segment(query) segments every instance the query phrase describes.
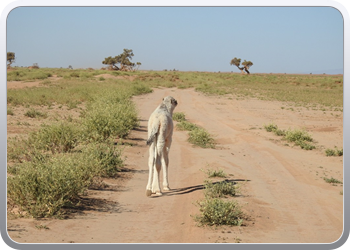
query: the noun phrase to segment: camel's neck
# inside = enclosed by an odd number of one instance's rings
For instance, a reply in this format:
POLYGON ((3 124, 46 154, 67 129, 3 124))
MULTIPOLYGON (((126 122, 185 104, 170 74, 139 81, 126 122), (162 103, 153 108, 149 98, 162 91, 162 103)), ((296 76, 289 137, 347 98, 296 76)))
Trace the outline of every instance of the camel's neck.
POLYGON ((160 104, 159 108, 162 109, 166 109, 171 115, 171 116, 173 115, 173 111, 175 107, 173 105, 169 104, 161 103, 163 104, 160 104))
POLYGON ((173 105, 169 104, 167 105, 166 106, 167 109, 171 115, 172 117, 173 113, 175 107, 173 105))

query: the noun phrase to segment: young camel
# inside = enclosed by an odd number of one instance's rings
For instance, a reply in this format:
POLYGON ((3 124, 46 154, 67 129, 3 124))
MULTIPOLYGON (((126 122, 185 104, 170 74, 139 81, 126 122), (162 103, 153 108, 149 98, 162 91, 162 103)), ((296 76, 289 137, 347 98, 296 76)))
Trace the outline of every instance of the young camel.
POLYGON ((172 140, 173 128, 173 121, 172 119, 173 111, 177 105, 177 101, 171 96, 164 97, 162 102, 151 115, 148 122, 148 136, 147 145, 149 145, 149 174, 148 183, 146 187, 146 196, 151 196, 151 194, 162 195, 160 188, 160 182, 159 176, 161 168, 163 171, 163 190, 170 190, 169 186, 168 179, 169 152, 172 140))

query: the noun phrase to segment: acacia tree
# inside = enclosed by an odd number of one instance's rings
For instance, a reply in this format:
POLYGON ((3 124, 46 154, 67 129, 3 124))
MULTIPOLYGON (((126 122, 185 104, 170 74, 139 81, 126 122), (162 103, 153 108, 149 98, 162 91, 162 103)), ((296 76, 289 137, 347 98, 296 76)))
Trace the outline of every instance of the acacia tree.
POLYGON ((118 70, 121 69, 117 66, 115 65, 118 63, 116 58, 115 57, 113 58, 110 56, 106 58, 105 59, 102 63, 110 66, 110 69, 118 70))
POLYGON ((101 63, 108 65, 110 65, 111 69, 124 71, 128 71, 132 70, 135 66, 135 65, 136 64, 131 62, 132 58, 134 55, 132 50, 130 49, 124 49, 123 53, 117 56, 113 57, 108 57, 101 63), (120 65, 118 68, 117 64, 121 64, 120 65))
POLYGON ((137 69, 138 71, 138 69, 141 65, 140 61, 139 63, 138 61, 136 64, 138 66, 137 69))
POLYGON ((242 64, 244 68, 245 71, 249 74, 250 74, 249 69, 252 65, 253 67, 253 63, 250 61, 243 60, 245 61, 242 63, 242 64))
POLYGON ((11 66, 12 63, 15 62, 15 53, 13 52, 7 52, 7 65, 8 67, 11 66))
POLYGON ((242 62, 243 67, 240 67, 241 61, 241 59, 235 57, 235 58, 231 60, 230 65, 234 65, 238 67, 237 68, 241 70, 241 73, 245 73, 242 71, 244 71, 248 74, 250 74, 249 69, 253 64, 251 61, 248 61, 244 60, 243 64, 242 62))

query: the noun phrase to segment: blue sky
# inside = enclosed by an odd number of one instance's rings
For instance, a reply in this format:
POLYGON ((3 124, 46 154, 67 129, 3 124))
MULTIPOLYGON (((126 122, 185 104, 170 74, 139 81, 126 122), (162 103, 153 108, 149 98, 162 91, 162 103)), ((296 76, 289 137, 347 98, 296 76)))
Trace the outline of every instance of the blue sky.
POLYGON ((343 18, 339 11, 331 7, 18 7, 10 12, 7 19, 7 51, 15 52, 16 56, 15 66, 30 66, 34 63, 38 63, 40 67, 67 67, 71 65, 75 68, 102 68, 104 58, 122 53, 124 48, 132 49, 134 53, 133 62, 142 62, 140 69, 149 70, 177 69, 183 71, 228 71, 239 72, 236 67, 230 65, 230 60, 235 57, 252 61, 251 73, 343 73, 343 18))

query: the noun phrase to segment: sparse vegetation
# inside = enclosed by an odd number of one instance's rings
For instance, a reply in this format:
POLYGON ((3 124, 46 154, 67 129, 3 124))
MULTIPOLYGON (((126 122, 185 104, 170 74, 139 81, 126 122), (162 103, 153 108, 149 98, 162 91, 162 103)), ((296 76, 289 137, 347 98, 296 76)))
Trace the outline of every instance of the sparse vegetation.
POLYGON ((199 125, 198 127, 197 125, 187 121, 181 121, 181 122, 176 124, 176 128, 179 130, 184 131, 191 131, 197 129, 199 129, 199 125))
POLYGON ((184 131, 189 131, 189 136, 188 141, 193 144, 199 146, 203 148, 215 148, 215 145, 214 140, 208 132, 204 129, 193 123, 186 121, 185 116, 183 113, 175 113, 174 112, 173 117, 174 120, 180 122, 176 124, 176 128, 179 130, 184 131))
POLYGON ((47 114, 36 110, 33 108, 31 108, 31 109, 27 111, 24 115, 31 118, 39 118, 39 117, 43 118, 47 118, 47 114))
POLYGON ((242 217, 243 213, 240 207, 236 201, 228 200, 228 201, 217 198, 212 198, 208 199, 205 199, 201 201, 197 202, 197 204, 200 208, 200 215, 193 216, 195 220, 201 225, 207 225, 211 226, 216 225, 229 225, 238 226, 242 225, 243 221, 242 217))
MULTIPOLYGON (((134 82, 141 82, 149 87, 170 87, 189 88, 193 87, 198 91, 208 94, 222 95, 229 94, 233 94, 240 98, 253 97, 265 100, 274 100, 286 102, 291 102, 311 108, 334 110, 343 111, 343 76, 305 75, 291 75, 285 74, 281 75, 259 74, 254 74, 246 77, 239 74, 225 73, 195 72, 162 71, 144 72, 137 71, 133 72, 95 70, 94 71, 77 69, 73 71, 78 73, 80 77, 69 77, 73 70, 67 69, 50 69, 42 68, 38 69, 18 68, 14 68, 7 73, 8 81, 31 81, 38 78, 35 77, 36 74, 42 74, 44 79, 50 76, 56 75, 62 78, 59 85, 64 88, 54 92, 57 96, 61 96, 60 91, 66 92, 69 89, 76 89, 68 96, 73 99, 79 95, 88 93, 85 91, 79 91, 77 83, 84 81, 84 86, 89 89, 92 82, 95 87, 98 80, 94 76, 107 73, 113 75, 124 76, 122 75, 127 74, 135 76, 134 82), (68 80, 70 84, 66 84, 68 80)), ((18 90, 9 90, 8 97, 8 101, 13 97, 13 93, 18 90)), ((112 82, 116 84, 116 81, 110 79, 107 79, 102 83, 108 85, 112 82)), ((118 88, 121 81, 117 81, 118 88)), ((100 88, 96 88, 98 93, 100 88)), ((34 98, 38 99, 38 95, 34 98)), ((25 97, 30 98, 30 95, 25 97)), ((46 95, 48 100, 49 95, 46 95)))
POLYGON ((329 178, 324 177, 323 179, 328 183, 335 184, 342 184, 344 183, 334 178, 333 177, 329 178))
MULTIPOLYGON (((123 165, 122 148, 115 144, 116 139, 127 137, 130 130, 138 126, 137 110, 131 101, 132 96, 151 92, 154 87, 194 88, 204 94, 227 95, 232 99, 252 97, 265 100, 276 100, 286 102, 292 102, 305 107, 327 111, 342 112, 343 81, 342 76, 325 76, 309 75, 305 76, 252 74, 248 77, 237 74, 221 73, 165 71, 159 72, 135 72, 73 69, 19 68, 15 67, 8 71, 8 81, 35 81, 40 80, 43 86, 37 88, 7 89, 8 115, 18 114, 16 105, 28 109, 27 117, 45 118, 44 108, 56 105, 62 110, 67 108, 81 111, 81 116, 54 122, 50 115, 49 119, 41 120, 36 119, 30 124, 25 121, 15 121, 16 125, 27 125, 26 129, 36 130, 20 138, 8 138, 8 198, 30 215, 37 218, 62 215, 64 207, 69 207, 75 204, 75 197, 80 195, 99 177, 115 177, 123 165), (35 124, 39 121, 47 123, 38 129, 35 124), (101 74, 109 74, 114 77, 98 76, 101 74), (54 80, 47 78, 57 76, 54 80)), ((215 199, 211 198, 199 203, 203 219, 199 219, 202 224, 215 225, 223 224, 238 225, 242 223, 242 215, 236 202, 218 199, 226 195, 231 196, 237 191, 234 182, 223 182, 206 184, 215 199)), ((187 121, 184 113, 174 113, 174 120, 178 122, 176 127, 181 130, 189 131, 190 137, 199 139, 199 145, 206 147, 215 147, 214 141, 208 133, 197 125, 187 121)), ((312 137, 306 133, 281 130, 272 126, 270 131, 279 136, 287 137, 295 144, 305 148, 314 147, 312 137)), ((334 179, 329 183, 342 183, 334 179)), ((213 176, 220 176, 214 170, 213 176)))
POLYGON ((286 140, 289 142, 294 142, 295 145, 299 146, 303 149, 307 150, 311 150, 316 148, 315 146, 310 143, 313 142, 313 138, 305 131, 296 129, 294 130, 288 129, 290 130, 283 130, 279 129, 277 125, 272 123, 271 123, 267 125, 264 125, 265 130, 268 132, 272 132, 276 135, 278 136, 282 136, 284 140, 286 140))
MULTIPOLYGON (((100 177, 115 177, 123 165, 122 151, 121 146, 115 144, 115 138, 125 138, 132 129, 138 126, 137 110, 131 99, 132 95, 152 92, 150 88, 142 83, 137 83, 126 85, 121 85, 104 80, 105 88, 97 87, 92 84, 86 83, 80 86, 79 80, 70 80, 76 84, 59 84, 50 86, 46 88, 35 88, 14 90, 8 97, 8 102, 14 105, 22 105, 27 107, 38 104, 38 99, 42 99, 41 104, 45 103, 50 106, 53 102, 66 104, 68 109, 77 108, 79 103, 85 101, 85 107, 79 119, 68 119, 43 125, 39 129, 29 133, 28 137, 8 139, 8 159, 12 164, 8 166, 8 199, 18 206, 21 211, 26 211, 28 215, 37 218, 43 217, 60 216, 64 213, 64 207, 74 206, 78 197, 100 177), (62 88, 52 96, 52 88, 62 88), (69 95, 69 100, 64 98, 69 95)), ((41 112, 31 108, 25 115, 32 118, 43 116, 41 112)), ((81 78, 82 74, 74 74, 70 71, 69 78, 81 78)))
MULTIPOLYGON (((204 194, 205 198, 201 200, 196 202, 196 205, 199 206, 200 214, 193 216, 194 220, 200 225, 218 226, 223 225, 229 225, 238 226, 242 225, 244 213, 242 211, 240 206, 237 201, 231 199, 227 200, 226 197, 234 197, 238 192, 238 190, 236 182, 228 180, 223 181, 213 182, 210 180, 205 180, 204 187, 204 194)), ((208 178, 224 178, 228 176, 223 170, 219 169, 214 170, 210 168, 205 170, 199 169, 206 174, 208 178)))
POLYGON ((208 175, 206 176, 209 178, 214 178, 216 177, 223 178, 227 177, 227 174, 221 169, 214 169, 210 168, 205 170, 201 169, 201 171, 208 175))
POLYGON ((214 140, 211 136, 206 130, 202 128, 197 128, 199 129, 194 129, 190 131, 189 132, 189 136, 188 141, 193 144, 199 146, 203 148, 215 148, 215 145, 214 140))
POLYGON ((131 96, 126 92, 119 91, 117 92, 107 93, 107 92, 100 96, 96 97, 95 101, 91 102, 88 106, 83 118, 82 125, 84 128, 84 134, 87 140, 98 141, 103 141, 110 137, 114 137, 125 138, 129 134, 130 130, 138 126, 138 120, 136 108, 134 104, 130 99, 131 96))
POLYGON ((7 108, 7 115, 12 115, 13 117, 14 114, 13 110, 11 108, 7 108))
POLYGON ((87 156, 87 157, 91 156, 94 161, 96 161, 98 169, 98 176, 103 177, 115 177, 118 172, 120 172, 124 162, 122 158, 122 149, 113 143, 112 139, 104 143, 90 143, 82 149, 83 154, 87 156))
POLYGON ((178 122, 182 122, 186 120, 185 118, 185 114, 182 112, 176 112, 174 113, 173 114, 173 120, 178 122))
POLYGON ((41 129, 37 131, 30 133, 27 144, 37 149, 42 150, 47 150, 52 152, 53 154, 58 153, 64 153, 72 151, 78 144, 79 140, 81 139, 81 135, 82 131, 77 125, 67 122, 59 122, 59 123, 48 125, 43 125, 41 129))
POLYGON ((338 149, 336 146, 335 149, 327 149, 325 150, 326 156, 342 156, 343 154, 343 149, 338 149))
POLYGON ((20 207, 20 209, 27 212, 32 216, 36 218, 53 216, 62 214, 61 208, 68 205, 92 183, 93 178, 96 174, 95 165, 93 159, 87 159, 86 155, 78 154, 67 154, 60 155, 47 159, 36 160, 29 162, 22 163, 20 167, 18 165, 15 175, 8 177, 8 198, 20 207))
POLYGON ((213 198, 219 198, 227 196, 235 196, 236 194, 236 184, 235 182, 223 181, 214 183, 210 181, 206 181, 204 187, 205 185, 205 189, 204 192, 206 197, 213 198))

